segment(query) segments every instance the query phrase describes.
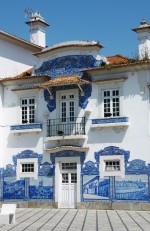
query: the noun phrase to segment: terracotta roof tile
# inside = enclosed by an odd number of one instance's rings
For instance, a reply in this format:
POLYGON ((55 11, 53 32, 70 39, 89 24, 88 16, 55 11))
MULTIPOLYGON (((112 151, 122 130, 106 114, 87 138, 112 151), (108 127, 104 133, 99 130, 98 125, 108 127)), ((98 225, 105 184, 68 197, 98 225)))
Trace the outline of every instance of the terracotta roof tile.
POLYGON ((40 76, 32 75, 32 69, 32 68, 25 71, 17 76, 13 77, 8 77, 1 79, 0 78, 0 82, 12 81, 25 79, 38 78, 45 77, 50 78, 50 76, 40 76))
POLYGON ((102 78, 97 80, 93 80, 94 83, 100 82, 113 81, 117 81, 121 80, 124 81, 128 79, 128 77, 122 76, 118 77, 114 77, 102 78))
POLYGON ((48 87, 61 86, 66 85, 77 84, 81 85, 85 84, 89 84, 89 81, 87 81, 83 79, 80 78, 80 76, 74 75, 70 76, 60 76, 56 78, 43 83, 38 86, 42 88, 48 87))
POLYGON ((123 56, 119 54, 112 56, 108 56, 107 59, 108 60, 110 64, 117 63, 125 63, 129 61, 130 59, 127 57, 123 56))
POLYGON ((95 71, 99 70, 98 71, 108 70, 120 68, 127 67, 131 67, 145 65, 150 65, 150 60, 131 60, 131 61, 123 63, 114 63, 106 65, 105 66, 92 68, 86 69, 81 70, 81 72, 95 71))
POLYGON ((32 90, 39 89, 38 85, 36 86, 32 86, 19 88, 12 89, 11 91, 19 91, 32 90))

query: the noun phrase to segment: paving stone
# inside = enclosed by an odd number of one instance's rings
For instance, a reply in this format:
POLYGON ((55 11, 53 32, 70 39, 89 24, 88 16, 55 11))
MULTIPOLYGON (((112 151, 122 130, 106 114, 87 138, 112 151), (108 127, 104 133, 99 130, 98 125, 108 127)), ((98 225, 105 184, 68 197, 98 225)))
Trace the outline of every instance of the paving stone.
POLYGON ((85 220, 87 211, 85 210, 78 210, 74 219, 71 224, 69 228, 69 230, 82 230, 83 225, 85 220))
POLYGON ((16 212, 16 224, 6 225, 0 225, 0 231, 9 231, 7 230, 16 231, 65 231, 108 231, 150 231, 150 212, 146 211, 138 211, 116 210, 93 210, 61 209, 50 209, 44 208, 46 209, 36 208, 18 208, 16 212))
POLYGON ((128 213, 132 218, 135 222, 135 223, 139 224, 137 225, 142 229, 140 230, 149 231, 150 229, 150 223, 143 218, 143 217, 138 214, 138 212, 130 211, 128 213))
POLYGON ((142 216, 144 219, 150 223, 150 213, 149 213, 146 211, 138 211, 138 214, 142 216))
POLYGON ((130 216, 127 212, 128 211, 117 211, 118 214, 122 220, 122 221, 125 225, 129 231, 141 231, 142 229, 138 226, 137 222, 136 224, 135 222, 130 216))
POLYGON ((61 222, 63 218, 69 210, 65 209, 62 209, 57 212, 59 213, 55 213, 57 214, 45 224, 44 224, 42 228, 38 229, 41 231, 46 230, 54 230, 56 226, 57 226, 59 222, 61 222))
POLYGON ((127 229, 120 218, 116 212, 117 211, 114 211, 110 210, 112 211, 107 211, 108 218, 110 222, 112 229, 116 231, 127 231, 127 229))
POLYGON ((96 221, 97 217, 96 210, 88 210, 86 216, 85 222, 84 225, 83 230, 89 230, 87 229, 92 230, 96 230, 97 228, 97 222, 96 221))
POLYGON ((97 222, 98 230, 109 231, 113 230, 112 229, 107 215, 106 211, 102 210, 98 210, 97 213, 97 222))

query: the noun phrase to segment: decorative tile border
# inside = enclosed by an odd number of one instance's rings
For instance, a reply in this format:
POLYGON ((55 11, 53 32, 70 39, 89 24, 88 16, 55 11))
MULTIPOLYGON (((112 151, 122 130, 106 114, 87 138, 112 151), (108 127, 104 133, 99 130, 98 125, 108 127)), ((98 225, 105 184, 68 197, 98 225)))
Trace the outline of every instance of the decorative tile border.
POLYGON ((96 119, 92 119, 92 124, 101 124, 116 123, 122 123, 129 122, 129 118, 127 117, 116 117, 114 118, 110 118, 96 119))
POLYGON ((26 131, 33 132, 31 131, 35 132, 33 131, 38 132, 40 132, 42 129, 42 124, 38 123, 33 123, 35 124, 29 124, 15 125, 10 126, 10 128, 11 132, 15 132, 13 133, 18 132, 22 132, 20 131, 24 132, 28 132, 26 131))

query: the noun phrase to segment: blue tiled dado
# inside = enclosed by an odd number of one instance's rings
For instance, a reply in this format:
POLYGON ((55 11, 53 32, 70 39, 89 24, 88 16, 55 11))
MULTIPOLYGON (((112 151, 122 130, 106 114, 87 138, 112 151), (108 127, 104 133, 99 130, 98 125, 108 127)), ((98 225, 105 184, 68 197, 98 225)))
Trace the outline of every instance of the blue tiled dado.
POLYGON ((114 118, 110 118, 96 119, 92 119, 92 124, 105 124, 108 123, 106 124, 111 123, 118 123, 129 122, 129 118, 127 117, 116 117, 114 118))
POLYGON ((34 201, 38 200, 47 201, 55 201, 55 162, 56 158, 61 157, 71 157, 78 156, 80 157, 81 167, 80 178, 81 180, 80 185, 81 201, 87 202, 102 201, 115 201, 119 200, 128 201, 150 201, 150 193, 149 189, 150 181, 150 164, 146 164, 144 160, 136 159, 130 161, 130 152, 118 147, 114 146, 109 146, 102 149, 95 153, 95 162, 91 161, 85 162, 85 153, 72 150, 66 150, 57 152, 50 155, 50 162, 46 162, 42 163, 43 158, 43 154, 36 153, 32 150, 25 150, 13 156, 13 164, 9 164, 4 168, 0 168, 0 200, 3 201, 15 201, 13 200, 34 201), (125 178, 110 176, 111 177, 100 178, 100 163, 101 159, 100 157, 106 155, 111 156, 116 155, 123 155, 125 160, 125 178), (17 180, 16 177, 17 159, 29 159, 31 158, 38 158, 38 179, 28 178, 22 178, 21 180, 17 180))
POLYGON ((32 129, 30 130, 35 129, 42 129, 42 124, 36 123, 38 124, 34 123, 36 124, 29 124, 15 125, 10 126, 10 130, 13 131, 17 130, 21 130, 32 129))

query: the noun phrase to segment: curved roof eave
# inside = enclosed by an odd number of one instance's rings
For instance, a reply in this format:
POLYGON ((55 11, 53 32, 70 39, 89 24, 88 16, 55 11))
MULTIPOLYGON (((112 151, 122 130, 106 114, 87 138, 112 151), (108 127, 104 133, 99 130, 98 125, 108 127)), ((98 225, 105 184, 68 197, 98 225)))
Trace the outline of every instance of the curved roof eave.
POLYGON ((92 41, 67 41, 69 42, 64 42, 56 44, 52 46, 45 48, 40 52, 34 53, 35 56, 38 56, 51 51, 58 49, 66 48, 67 47, 92 47, 94 46, 99 48, 99 49, 104 47, 103 45, 98 42, 92 41))

